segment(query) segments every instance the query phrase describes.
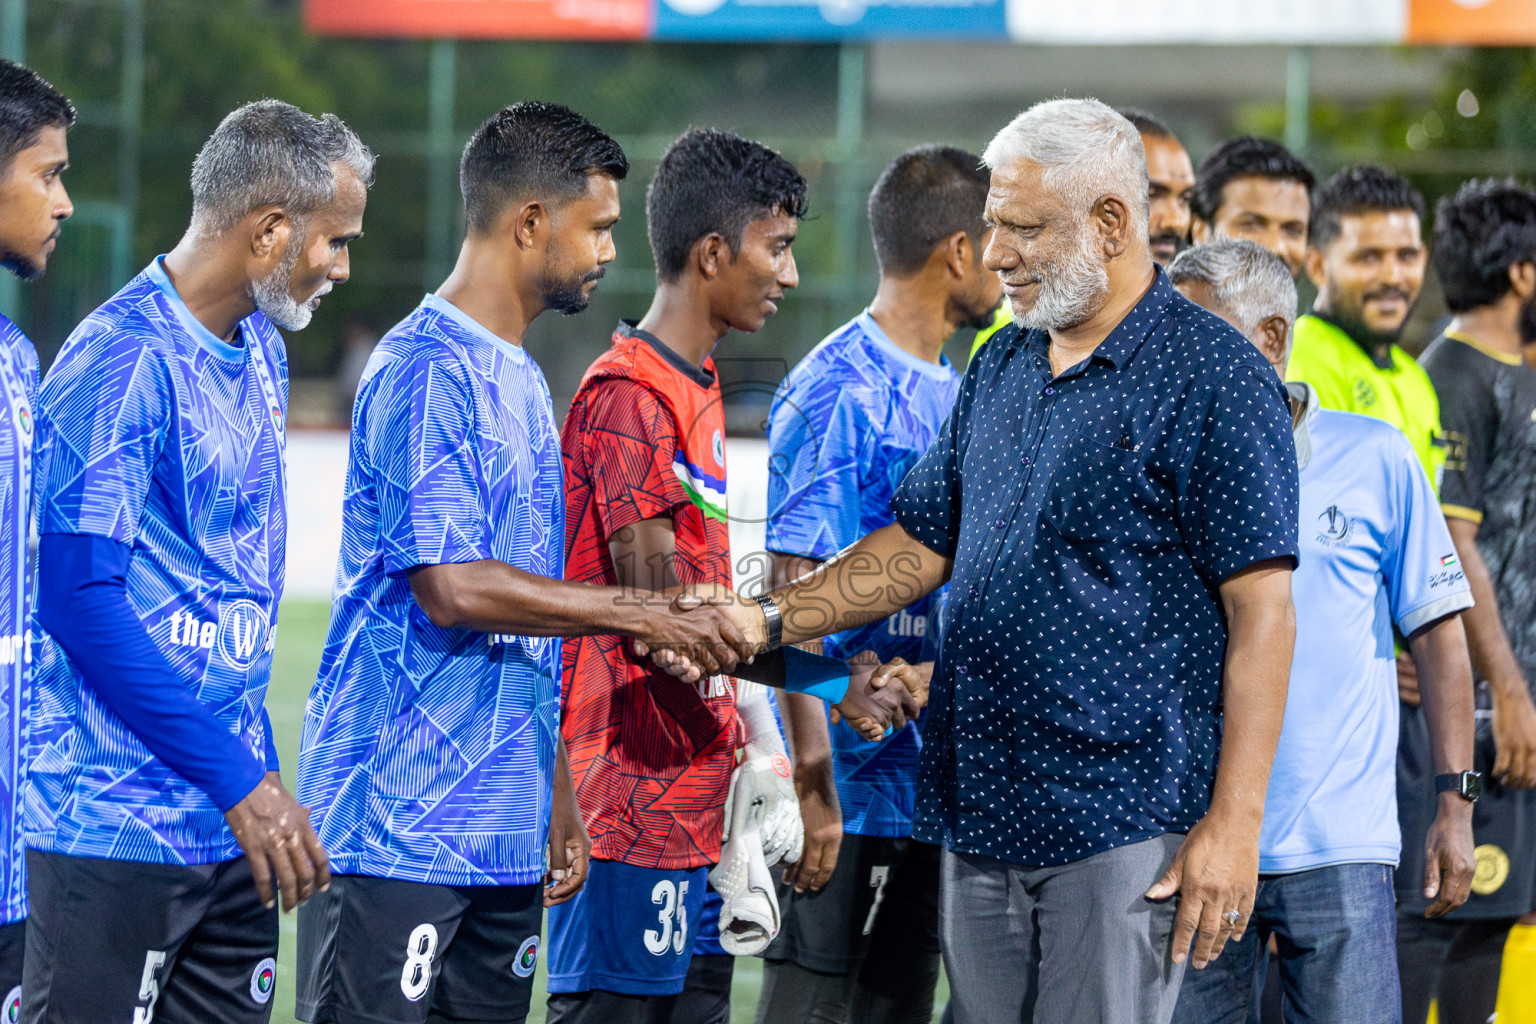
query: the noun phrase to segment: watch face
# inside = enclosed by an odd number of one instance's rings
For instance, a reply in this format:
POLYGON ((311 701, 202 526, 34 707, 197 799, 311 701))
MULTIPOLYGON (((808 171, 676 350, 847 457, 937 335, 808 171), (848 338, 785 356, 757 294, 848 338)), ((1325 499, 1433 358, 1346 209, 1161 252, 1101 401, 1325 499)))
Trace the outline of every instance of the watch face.
POLYGON ((1483 794, 1483 776, 1477 772, 1464 772, 1461 777, 1462 781, 1461 795, 1470 801, 1477 801, 1483 794))

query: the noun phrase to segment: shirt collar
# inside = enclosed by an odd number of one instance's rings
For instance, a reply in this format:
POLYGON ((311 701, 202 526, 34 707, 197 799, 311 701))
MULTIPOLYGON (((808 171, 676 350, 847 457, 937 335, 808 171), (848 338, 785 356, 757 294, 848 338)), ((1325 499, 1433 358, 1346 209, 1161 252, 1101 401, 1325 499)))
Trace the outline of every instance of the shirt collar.
POLYGON ((421 302, 421 307, 431 310, 451 320, 466 333, 489 343, 518 362, 525 361, 529 357, 523 348, 510 342, 491 331, 455 304, 435 293, 428 293, 421 302))
MULTIPOLYGON (((1118 370, 1125 366, 1161 319, 1164 311, 1173 299, 1175 293, 1162 268, 1154 263, 1154 280, 1138 302, 1095 349, 1088 361, 1101 361, 1118 370)), ((1049 333, 1044 331, 1033 330, 1028 333, 1027 345, 1039 354, 1049 354, 1049 333)))
POLYGON ((1317 393, 1311 385, 1302 381, 1288 381, 1285 385, 1290 398, 1302 405, 1302 416, 1293 429, 1293 434, 1299 470, 1304 470, 1310 461, 1312 450, 1310 437, 1312 423, 1320 409, 1317 393))
POLYGON ((949 360, 941 353, 939 363, 930 363, 902 349, 893 342, 871 314, 867 307, 854 321, 870 341, 897 362, 924 375, 941 379, 947 379, 952 376, 953 370, 949 360))
POLYGON ((644 341, 664 359, 668 364, 700 387, 707 389, 713 385, 716 377, 711 368, 702 368, 694 365, 673 350, 656 336, 639 328, 636 321, 621 320, 617 328, 617 333, 644 341))
MULTIPOLYGON (((177 291, 164 268, 164 255, 155 258, 144 272, 151 282, 161 291, 182 329, 204 349, 219 358, 234 363, 243 362, 247 357, 248 344, 234 345, 216 336, 193 315, 177 291)), ((250 316, 240 321, 238 330, 243 331, 250 316)))

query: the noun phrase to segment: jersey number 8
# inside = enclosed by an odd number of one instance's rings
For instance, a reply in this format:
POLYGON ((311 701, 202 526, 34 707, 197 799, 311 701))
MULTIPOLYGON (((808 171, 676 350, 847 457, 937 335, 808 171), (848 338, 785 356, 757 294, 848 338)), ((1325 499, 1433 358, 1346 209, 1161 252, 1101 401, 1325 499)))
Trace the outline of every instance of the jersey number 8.
POLYGON ((401 976, 400 985, 402 993, 412 1002, 418 1001, 426 994, 431 982, 431 966, 438 944, 438 932, 433 924, 423 923, 416 927, 408 938, 406 956, 401 976))

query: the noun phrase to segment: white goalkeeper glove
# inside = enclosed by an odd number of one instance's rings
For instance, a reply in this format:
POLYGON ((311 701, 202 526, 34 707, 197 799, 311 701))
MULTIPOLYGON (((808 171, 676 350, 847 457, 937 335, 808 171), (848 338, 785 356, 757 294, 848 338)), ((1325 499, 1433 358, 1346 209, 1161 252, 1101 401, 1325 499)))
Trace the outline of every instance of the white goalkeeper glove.
POLYGON ((781 861, 792 863, 799 860, 803 849, 803 828, 798 799, 792 780, 792 769, 766 688, 743 680, 738 683, 737 711, 746 737, 745 758, 733 774, 731 793, 727 800, 724 839, 731 838, 734 804, 741 799, 762 804, 757 826, 762 838, 764 862, 770 866, 781 861))

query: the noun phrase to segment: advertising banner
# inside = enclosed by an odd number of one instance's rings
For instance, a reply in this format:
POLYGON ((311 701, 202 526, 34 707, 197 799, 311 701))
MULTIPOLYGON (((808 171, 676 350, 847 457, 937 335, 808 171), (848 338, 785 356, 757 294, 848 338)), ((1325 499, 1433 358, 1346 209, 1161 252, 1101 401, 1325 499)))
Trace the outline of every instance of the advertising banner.
POLYGON ((640 39, 650 36, 653 0, 305 0, 303 12, 305 28, 318 34, 415 38, 640 39))
POLYGON ((1411 43, 1481 45, 1536 45, 1536 0, 1410 0, 1407 41, 1411 43))
POLYGON ((1007 19, 1010 38, 1020 42, 1075 44, 1167 44, 1190 43, 1360 44, 1401 42, 1406 19, 1405 0, 1166 0, 1156 3, 1133 0, 1010 0, 1007 19))
POLYGON ((305 27, 322 34, 365 36, 623 40, 818 41, 896 39, 1012 41, 1040 44, 1357 44, 1536 45, 1536 0, 1159 0, 793 0, 304 0, 305 27))
POLYGON ((813 40, 818 39, 931 38, 1004 40, 1006 36, 1006 0, 656 0, 655 37, 659 39, 813 40))

